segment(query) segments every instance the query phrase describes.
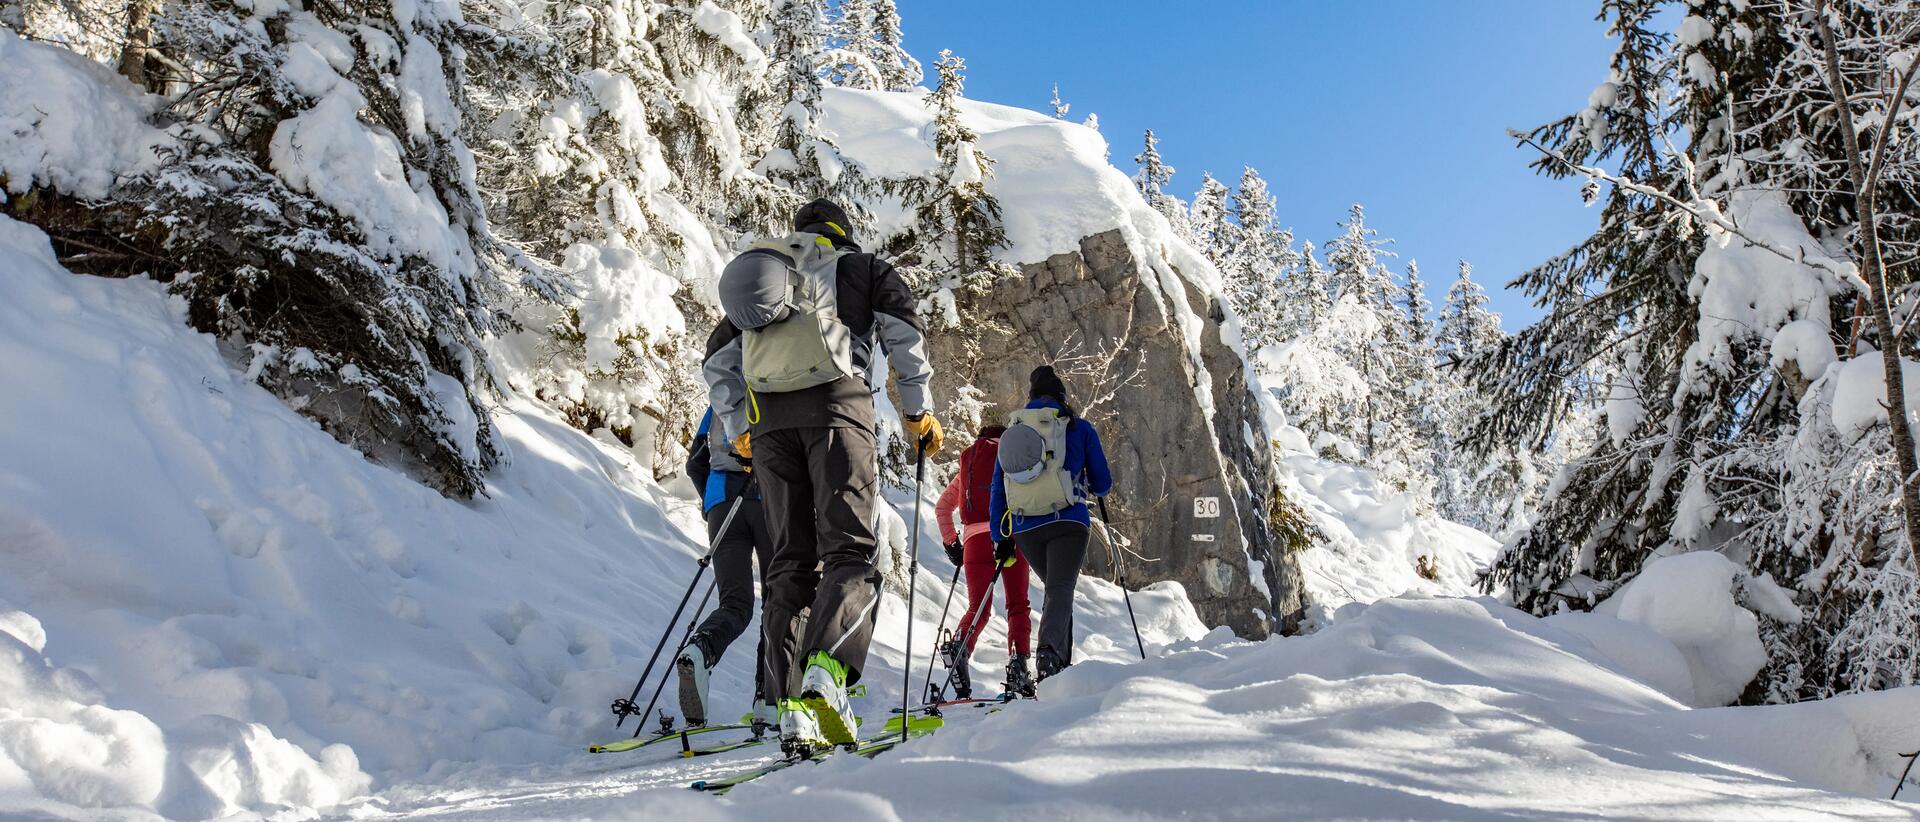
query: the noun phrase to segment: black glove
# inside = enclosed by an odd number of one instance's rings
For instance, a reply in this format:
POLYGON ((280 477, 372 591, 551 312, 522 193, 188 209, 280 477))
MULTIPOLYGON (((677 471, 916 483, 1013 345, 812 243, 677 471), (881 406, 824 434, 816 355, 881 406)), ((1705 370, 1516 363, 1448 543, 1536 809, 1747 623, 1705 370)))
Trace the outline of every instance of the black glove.
POLYGON ((995 543, 994 556, 996 563, 1003 567, 1011 566, 1016 561, 1016 544, 1013 540, 1009 539, 995 543))
POLYGON ((958 539, 943 545, 947 557, 956 568, 962 566, 964 554, 962 544, 958 539))

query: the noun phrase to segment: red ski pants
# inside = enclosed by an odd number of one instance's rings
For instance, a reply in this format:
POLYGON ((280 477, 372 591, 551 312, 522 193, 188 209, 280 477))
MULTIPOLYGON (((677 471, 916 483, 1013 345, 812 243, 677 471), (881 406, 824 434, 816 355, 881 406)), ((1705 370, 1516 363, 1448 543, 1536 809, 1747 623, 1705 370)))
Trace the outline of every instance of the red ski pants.
MULTIPOLYGON (((993 593, 988 587, 994 576, 993 544, 990 533, 981 533, 965 540, 963 550, 963 568, 968 594, 967 615, 974 616, 974 625, 966 626, 967 616, 963 615, 960 630, 967 639, 967 652, 970 657, 991 614, 993 593)), ((1030 567, 1024 557, 1016 551, 1014 564, 1002 570, 998 582, 1005 589, 1011 653, 1030 655, 1032 626, 1029 596, 1030 567)))

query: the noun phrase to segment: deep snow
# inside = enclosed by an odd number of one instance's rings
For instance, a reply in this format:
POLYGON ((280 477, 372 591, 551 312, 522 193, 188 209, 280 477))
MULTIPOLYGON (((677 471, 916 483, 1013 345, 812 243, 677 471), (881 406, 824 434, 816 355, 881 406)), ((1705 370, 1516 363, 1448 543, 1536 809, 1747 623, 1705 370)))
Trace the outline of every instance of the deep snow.
POLYGON ((1331 626, 1309 637, 1249 643, 1216 633, 1140 664, 1086 663, 1049 682, 1042 700, 991 714, 955 708, 947 729, 869 762, 851 758, 790 769, 716 799, 683 790, 687 780, 741 770, 758 757, 747 753, 685 763, 666 753, 640 756, 628 767, 490 778, 431 793, 395 791, 350 813, 355 817, 795 818, 1032 819, 1273 818, 1906 819, 1920 807, 1847 794, 1885 795, 1901 748, 1920 733, 1920 688, 1790 706, 1691 710, 1614 668, 1586 641, 1525 614, 1482 600, 1407 598, 1345 608, 1331 626))
MULTIPOLYGON (((1670 693, 1693 678, 1661 615, 1635 623, 1598 614, 1540 620, 1481 600, 1413 598, 1344 606, 1313 636, 1249 643, 1202 630, 1175 584, 1132 595, 1153 660, 1133 665, 1124 607, 1111 585, 1084 579, 1077 609, 1085 661, 1046 687, 1044 700, 989 715, 958 713, 951 728, 876 761, 839 761, 784 773, 721 800, 683 791, 686 780, 743 767, 755 752, 684 763, 665 753, 588 756, 579 747, 611 738, 605 702, 625 692, 694 562, 690 504, 644 479, 629 457, 522 403, 504 409, 500 425, 512 455, 483 500, 458 505, 365 460, 235 373, 155 283, 75 277, 56 268, 40 232, 1 217, 0 358, 7 384, 33 388, 0 395, 0 544, 0 683, 0 813, 116 808, 198 816, 243 810, 269 812, 523 817, 729 813, 744 819, 786 813, 918 818, 1171 815, 1497 818, 1551 814, 1641 818, 1909 818, 1917 806, 1866 799, 1889 791, 1900 751, 1920 738, 1920 688, 1787 707, 1690 710, 1670 693)), ((881 616, 868 713, 898 700, 902 603, 889 597, 881 616)), ((929 520, 916 608, 916 651, 927 651, 948 571, 931 549, 929 520)), ((716 672, 717 700, 745 710, 745 650, 737 647, 716 672)), ((982 682, 997 673, 1004 623, 996 617, 974 671, 982 682)))
MULTIPOLYGON (((1481 600, 1391 596, 1463 592, 1494 546, 1484 535, 1419 516, 1365 472, 1320 460, 1272 417, 1284 479, 1330 540, 1304 556, 1319 634, 1252 644, 1203 629, 1177 584, 1163 583, 1131 596, 1151 660, 1138 665, 1119 589, 1084 579, 1076 603, 1082 664, 1045 687, 1045 700, 990 714, 956 712, 953 727, 883 758, 793 770, 719 801, 679 789, 691 777, 743 767, 756 753, 684 763, 649 755, 585 755, 583 745, 617 738, 605 705, 628 691, 703 548, 693 504, 622 449, 576 431, 540 404, 508 397, 495 417, 506 458, 479 500, 456 503, 363 458, 237 372, 212 338, 188 330, 179 304, 152 281, 81 278, 60 269, 37 229, 0 219, 0 816, 176 815, 710 816, 1005 817, 1315 816, 1912 817, 1916 807, 1855 797, 1888 792, 1901 750, 1920 744, 1920 695, 1912 689, 1781 708, 1686 709, 1722 700, 1748 655, 1752 618, 1732 598, 1728 569, 1681 557, 1662 561, 1598 612, 1539 620, 1481 600), (1437 581, 1412 573, 1419 556, 1435 561, 1437 581)), ((1134 194, 1096 130, 1016 109, 968 102, 965 113, 1000 166, 991 185, 1009 212, 1010 260, 1037 260, 1117 225, 1148 263, 1198 362, 1198 317, 1185 286, 1217 294, 1217 275, 1134 194)), ((17 192, 36 182, 96 194, 144 163, 159 132, 136 125, 147 104, 97 64, 0 33, 0 170, 17 192)), ((849 154, 880 174, 916 172, 931 159, 916 95, 831 91, 829 121, 849 154)), ((928 513, 915 588, 913 682, 923 674, 950 568, 938 554, 928 513)), ((889 596, 881 610, 866 711, 898 703, 905 604, 889 596)), ((723 660, 713 682, 720 713, 746 709, 750 647, 743 640, 723 660)), ((404 180, 356 191, 380 225, 415 224, 404 180)), ((603 337, 657 319, 630 293, 589 319, 603 337)), ((582 253, 573 263, 595 283, 626 283, 634 261, 582 253)), ((974 665, 976 682, 997 677, 1006 623, 996 615, 974 665)), ((896 488, 887 528, 898 531, 914 501, 896 488)), ((413 238, 450 261, 466 252, 430 233, 413 238)))

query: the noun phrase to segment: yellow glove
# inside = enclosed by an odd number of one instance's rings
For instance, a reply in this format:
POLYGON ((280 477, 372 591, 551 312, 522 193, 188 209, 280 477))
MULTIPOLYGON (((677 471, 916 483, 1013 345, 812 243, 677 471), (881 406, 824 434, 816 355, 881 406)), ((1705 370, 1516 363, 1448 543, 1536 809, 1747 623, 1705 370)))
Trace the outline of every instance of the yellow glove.
POLYGON ((903 424, 905 429, 921 447, 921 454, 934 454, 940 451, 944 441, 944 432, 938 420, 930 413, 923 413, 917 416, 905 418, 903 424))
POLYGON ((750 432, 744 432, 732 440, 732 449, 739 456, 748 459, 752 459, 752 453, 750 439, 750 432))

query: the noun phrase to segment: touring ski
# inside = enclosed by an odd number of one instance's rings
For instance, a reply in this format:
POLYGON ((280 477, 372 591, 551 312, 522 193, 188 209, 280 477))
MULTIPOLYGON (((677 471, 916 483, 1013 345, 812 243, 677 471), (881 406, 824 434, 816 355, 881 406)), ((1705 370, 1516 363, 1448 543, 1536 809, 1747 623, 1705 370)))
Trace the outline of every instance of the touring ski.
MULTIPOLYGON (((971 705, 978 706, 998 705, 1010 702, 1016 697, 1011 694, 1002 694, 994 697, 945 700, 931 704, 918 706, 912 709, 913 713, 923 715, 931 713, 936 715, 939 710, 950 707, 971 705)), ((902 711, 897 707, 888 709, 890 713, 897 716, 902 711)))
POLYGON ((635 750, 662 742, 682 740, 686 737, 718 731, 745 729, 749 730, 754 726, 744 723, 695 727, 667 732, 643 739, 638 737, 609 743, 588 746, 587 751, 591 753, 615 753, 635 750))
MULTIPOLYGON (((823 761, 839 753, 843 753, 870 758, 899 745, 902 741, 898 717, 888 720, 886 735, 861 743, 851 750, 831 748, 807 757, 792 757, 780 759, 762 767, 728 777, 692 782, 690 788, 709 794, 722 795, 739 785, 802 763, 823 761)), ((918 738, 929 735, 944 724, 938 717, 915 717, 907 725, 907 739, 918 738)))

